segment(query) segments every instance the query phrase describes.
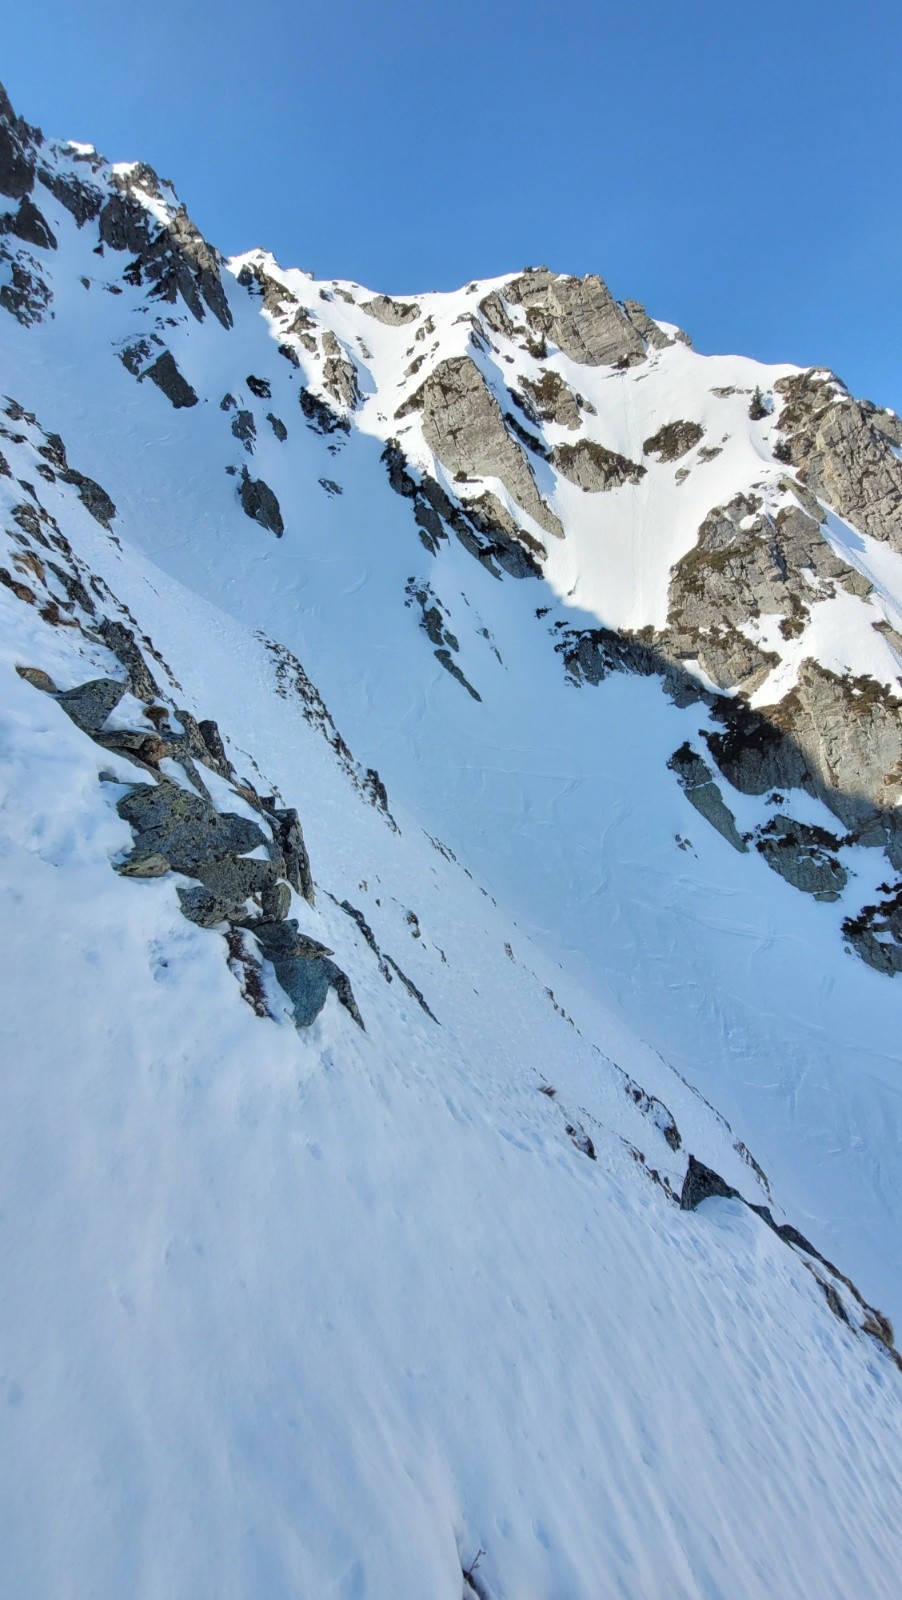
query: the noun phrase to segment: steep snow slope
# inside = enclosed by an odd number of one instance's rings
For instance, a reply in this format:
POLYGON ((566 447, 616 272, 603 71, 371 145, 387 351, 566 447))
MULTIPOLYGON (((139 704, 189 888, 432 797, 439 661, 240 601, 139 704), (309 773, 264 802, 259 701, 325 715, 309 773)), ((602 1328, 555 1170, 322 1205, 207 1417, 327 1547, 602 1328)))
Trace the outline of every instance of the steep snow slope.
MULTIPOLYGON (((10 1593, 456 1595, 478 1549, 475 1592, 595 1595, 600 1571, 614 1594, 892 1594, 897 1559, 899 1375, 847 1283, 733 1199, 676 1210, 690 1151, 751 1201, 796 1226, 886 1310, 902 1309, 895 1239, 902 1197, 895 985, 845 952, 837 930, 888 874, 886 857, 845 835, 832 856, 850 876, 836 903, 818 903, 710 827, 666 763, 716 723, 715 707, 632 674, 579 685, 572 639, 590 627, 662 628, 672 575, 713 507, 754 492, 773 516, 798 500, 772 456, 773 413, 749 420, 750 391, 769 396, 794 370, 695 355, 662 324, 656 344, 600 301, 599 325, 628 343, 626 365, 576 363, 534 323, 519 349, 490 301, 515 279, 400 304, 279 270, 258 253, 225 269, 179 220, 179 250, 146 245, 135 216, 174 226, 175 197, 144 168, 108 168, 88 151, 50 147, 13 124, 9 214, 23 230, 22 163, 46 163, 33 195, 56 246, 12 239, 1 336, 12 406, 4 426, 5 843, 12 949, 5 1212, 9 1220, 10 1593), (104 646, 38 506, 54 518, 94 608, 154 639, 164 702, 217 720, 237 769, 299 809, 317 883, 315 907, 293 893, 291 913, 348 974, 366 1033, 330 993, 318 1022, 296 1034, 270 964, 260 976, 270 1017, 255 1017, 226 963, 225 931, 184 921, 172 875, 136 884, 110 871, 132 840, 114 806, 149 772, 95 742, 13 667, 43 668, 61 689, 124 669, 104 646), (526 468, 500 374, 507 365, 573 420, 551 371, 581 400, 579 425, 519 418, 549 453, 578 436, 646 472, 588 493, 533 451, 526 468), (496 402, 442 430, 441 384, 398 417, 443 364, 471 360, 496 402), (697 422, 717 457, 663 462, 643 444, 680 417, 697 422), (437 486, 452 509, 495 500, 450 539, 447 505, 410 492, 420 480, 437 486), (492 472, 443 465, 438 445, 504 469, 542 521, 492 472), (15 264, 53 295, 33 319, 16 299, 15 264), (346 751, 292 654, 304 663, 354 753, 346 751)), ((772 627, 781 692, 791 689, 810 651, 892 692, 898 667, 884 624, 898 618, 897 551, 833 513, 823 545, 875 587, 816 594, 800 633, 772 627)), ((764 829, 774 807, 721 783, 741 833, 764 829)), ((792 817, 836 835, 836 816, 816 793, 794 792, 792 817)), ((154 734, 139 697, 125 699, 106 726, 154 734)), ((238 792, 203 772, 220 811, 246 804, 238 792)), ((168 757, 157 770, 191 788, 191 774, 168 757)), ((586 470, 625 471, 584 450, 586 470)))

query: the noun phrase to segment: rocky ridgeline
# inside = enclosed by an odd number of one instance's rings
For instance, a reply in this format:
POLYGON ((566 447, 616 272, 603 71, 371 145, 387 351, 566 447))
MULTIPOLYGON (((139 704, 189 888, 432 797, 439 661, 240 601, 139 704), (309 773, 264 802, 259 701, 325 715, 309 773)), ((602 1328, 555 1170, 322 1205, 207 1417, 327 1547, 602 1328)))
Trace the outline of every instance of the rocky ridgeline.
MULTIPOLYGON (((671 569, 666 625, 634 631, 554 625, 554 644, 573 683, 600 684, 612 670, 655 675, 678 703, 705 706, 704 744, 674 754, 670 767, 695 805, 734 845, 755 848, 789 883, 825 899, 835 895, 846 873, 837 853, 857 845, 885 850, 890 870, 877 899, 844 921, 844 936, 863 958, 887 974, 902 971, 902 865, 902 698, 896 688, 866 675, 831 671, 804 648, 813 605, 842 593, 866 601, 870 581, 836 553, 823 531, 828 506, 863 534, 902 552, 902 421, 853 397, 831 373, 815 369, 778 378, 770 390, 711 389, 716 398, 744 395, 761 465, 760 482, 710 504, 691 550, 671 569), (774 800, 778 813, 741 838, 718 779, 744 793, 774 800), (826 803, 840 827, 818 838, 791 811, 791 791, 802 790, 826 803), (768 682, 788 651, 802 652, 790 684, 766 704, 768 682)), ((448 352, 424 303, 324 286, 304 305, 260 251, 242 263, 236 283, 264 312, 294 377, 303 422, 338 452, 363 404, 369 344, 330 326, 330 304, 349 303, 376 332, 396 334, 408 362, 398 391, 378 396, 387 417, 383 458, 391 486, 410 502, 420 542, 431 555, 454 537, 495 577, 542 578, 554 542, 568 534, 553 501, 555 483, 575 485, 597 508, 601 528, 608 496, 642 495, 649 472, 672 466, 677 487, 722 454, 722 440, 691 415, 674 415, 626 455, 586 433, 597 412, 573 381, 546 364, 558 351, 584 370, 645 376, 685 334, 657 324, 637 301, 617 301, 602 281, 531 268, 484 292, 473 282, 471 308, 458 317, 466 348, 448 352), (415 423, 432 465, 400 438, 415 423)), ((233 326, 223 259, 202 237, 172 189, 145 164, 113 168, 91 149, 53 143, 17 116, 0 90, 0 192, 10 201, 0 223, 0 307, 27 326, 53 315, 55 235, 40 206, 43 192, 62 204, 113 272, 104 289, 141 294, 142 331, 122 341, 115 352, 139 385, 149 381, 180 413, 202 400, 170 349, 176 320, 233 326)), ((274 408, 270 383, 251 373, 216 400, 234 444, 234 494, 250 521, 281 538, 291 513, 251 464, 263 428, 290 449, 290 427, 274 408)), ((458 666, 455 633, 434 585, 419 579, 408 593, 440 664, 478 701, 479 691, 458 666)), ((44 462, 110 521, 99 487, 75 476, 51 439, 44 440, 44 462)), ((881 622, 886 643, 902 654, 902 639, 881 622)), ((326 494, 341 492, 332 478, 323 478, 326 494)))
MULTIPOLYGON (((102 579, 89 571, 29 481, 15 478, 7 458, 0 453, 0 479, 20 489, 24 498, 12 506, 6 534, 11 549, 10 566, 0 566, 0 583, 51 627, 70 630, 87 645, 107 650, 124 675, 97 677, 62 691, 42 667, 26 662, 17 667, 20 677, 53 699, 64 714, 103 750, 124 759, 141 772, 145 781, 125 782, 107 768, 100 778, 125 789, 115 808, 133 830, 133 849, 114 866, 125 879, 146 880, 172 874, 189 881, 176 885, 181 911, 192 923, 224 934, 228 961, 249 1004, 261 1015, 268 1014, 261 964, 265 961, 289 998, 297 1027, 308 1027, 320 1013, 331 988, 359 1026, 364 1026, 348 979, 326 946, 300 931, 298 921, 290 916, 293 892, 314 905, 314 881, 297 811, 258 791, 234 771, 215 720, 198 720, 160 688, 162 678, 179 688, 166 663, 102 579), (240 810, 226 810, 214 803, 205 773, 213 774, 227 786, 240 810), (134 709, 132 722, 116 716, 127 696, 134 709)), ((69 468, 62 441, 41 431, 36 418, 14 402, 7 402, 0 434, 14 446, 34 445, 38 478, 70 484, 102 528, 108 529, 116 508, 100 486, 69 468)))

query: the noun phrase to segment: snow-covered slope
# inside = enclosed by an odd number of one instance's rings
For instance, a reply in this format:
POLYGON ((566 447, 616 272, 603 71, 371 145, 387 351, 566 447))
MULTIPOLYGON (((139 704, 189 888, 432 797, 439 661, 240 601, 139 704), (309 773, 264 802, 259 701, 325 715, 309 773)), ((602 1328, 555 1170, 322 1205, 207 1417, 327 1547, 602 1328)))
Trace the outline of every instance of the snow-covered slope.
POLYGON ((148 168, 108 166, 87 147, 50 145, 6 110, 0 129, 0 186, 7 195, 2 316, 3 889, 8 933, 2 1214, 6 1231, 4 1590, 21 1596, 449 1596, 762 1596, 892 1596, 900 1559, 900 1369, 883 1311, 902 1313, 895 911, 863 916, 898 863, 892 740, 898 737, 899 556, 893 418, 858 406, 828 378, 707 356, 600 285, 537 272, 401 302, 281 269, 260 252, 223 264, 148 168))

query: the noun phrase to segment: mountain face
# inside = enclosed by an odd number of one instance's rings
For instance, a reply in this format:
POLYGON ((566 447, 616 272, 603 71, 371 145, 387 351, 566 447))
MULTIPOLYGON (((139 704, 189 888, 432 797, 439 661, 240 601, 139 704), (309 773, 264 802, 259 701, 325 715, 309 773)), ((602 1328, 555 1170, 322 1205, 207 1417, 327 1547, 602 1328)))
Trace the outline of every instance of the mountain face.
POLYGON ((902 421, 850 395, 833 373, 695 353, 687 335, 604 285, 540 268, 404 299, 282 268, 260 249, 226 262, 149 166, 109 164, 89 146, 48 141, 0 98, 0 595, 4 694, 2 840, 6 918, 3 1393, 7 1401, 3 1592, 23 1596, 439 1598, 896 1595, 900 1560, 902 1366, 889 1317, 902 1315, 899 1006, 902 944, 902 421))

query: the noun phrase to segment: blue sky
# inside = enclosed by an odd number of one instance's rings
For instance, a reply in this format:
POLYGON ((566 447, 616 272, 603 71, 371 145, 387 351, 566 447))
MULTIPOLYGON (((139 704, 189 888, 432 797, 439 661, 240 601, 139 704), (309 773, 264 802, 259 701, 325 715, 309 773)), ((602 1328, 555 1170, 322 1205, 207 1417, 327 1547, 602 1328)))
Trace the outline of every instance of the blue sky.
POLYGON ((397 293, 443 287, 541 262, 565 272, 599 271, 617 295, 639 297, 655 315, 684 324, 700 349, 832 365, 856 392, 902 410, 902 116, 902 7, 887 0, 757 3, 701 0, 628 6, 599 0, 457 0, 442 6, 398 0, 267 1, 156 0, 152 7, 123 0, 45 0, 6 9, 2 74, 17 110, 55 136, 88 139, 112 159, 143 158, 173 180, 204 233, 229 252, 264 244, 283 262, 397 293))

